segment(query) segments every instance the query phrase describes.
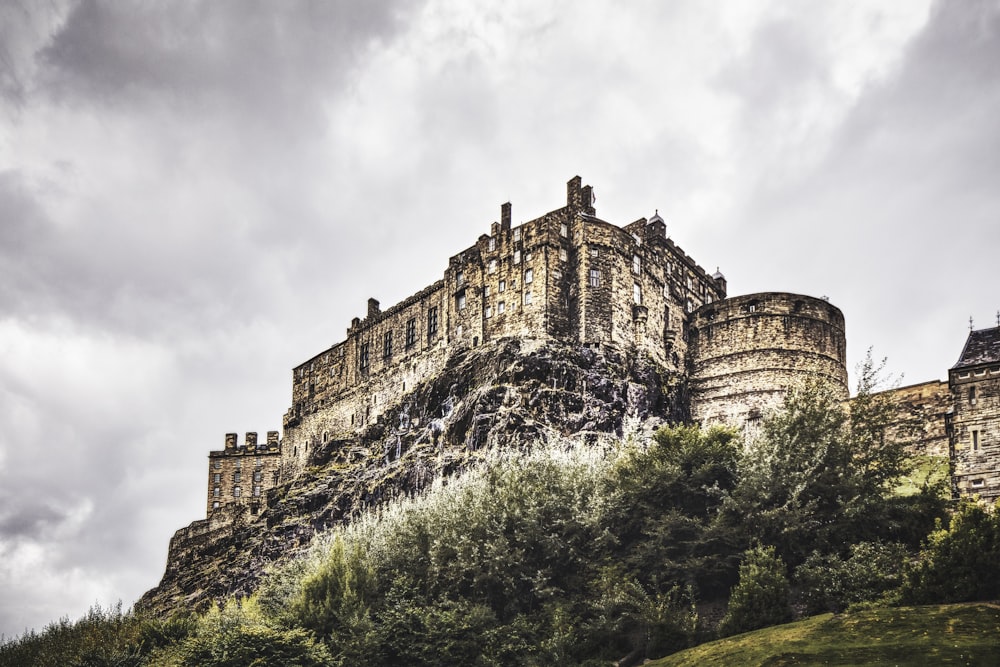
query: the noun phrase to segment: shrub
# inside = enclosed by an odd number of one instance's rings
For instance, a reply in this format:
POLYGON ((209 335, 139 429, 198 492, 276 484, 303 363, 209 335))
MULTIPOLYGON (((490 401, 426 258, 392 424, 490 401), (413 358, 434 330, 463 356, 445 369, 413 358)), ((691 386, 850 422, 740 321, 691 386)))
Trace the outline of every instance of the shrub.
POLYGON ((727 611, 720 623, 718 631, 721 636, 727 636, 790 621, 793 616, 789 601, 789 586, 783 563, 772 546, 762 547, 758 546, 747 551, 744 560, 739 569, 739 582, 733 589, 727 611))
POLYGON ((903 579, 903 571, 909 554, 903 545, 897 543, 863 542, 850 546, 850 556, 845 559, 833 554, 821 554, 815 551, 795 572, 796 583, 801 587, 801 597, 808 613, 815 614, 830 611, 841 612, 851 604, 878 600, 888 592, 899 587, 903 579))

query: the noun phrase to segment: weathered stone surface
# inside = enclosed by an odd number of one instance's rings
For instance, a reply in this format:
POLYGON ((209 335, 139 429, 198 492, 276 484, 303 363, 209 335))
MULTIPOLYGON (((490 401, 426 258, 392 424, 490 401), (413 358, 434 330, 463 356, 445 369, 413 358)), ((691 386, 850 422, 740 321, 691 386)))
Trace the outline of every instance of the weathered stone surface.
POLYGON ((977 495, 991 502, 1000 500, 1000 327, 971 331, 958 362, 949 372, 949 387, 951 396, 952 412, 949 425, 951 450, 953 494, 958 495, 977 495))

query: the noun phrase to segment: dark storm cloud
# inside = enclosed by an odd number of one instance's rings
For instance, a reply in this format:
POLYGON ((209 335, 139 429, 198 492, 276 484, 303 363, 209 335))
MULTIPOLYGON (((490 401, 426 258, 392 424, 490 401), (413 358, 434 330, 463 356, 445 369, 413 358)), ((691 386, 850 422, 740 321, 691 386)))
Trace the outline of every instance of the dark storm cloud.
POLYGON ((274 3, 239 0, 174 3, 126 3, 83 0, 74 7, 62 29, 40 56, 47 67, 47 84, 60 93, 104 100, 112 104, 130 103, 148 93, 167 96, 180 105, 224 100, 252 115, 268 108, 303 109, 327 85, 340 83, 360 51, 375 40, 392 33, 402 16, 399 2, 383 0, 359 3, 346 0, 274 3))

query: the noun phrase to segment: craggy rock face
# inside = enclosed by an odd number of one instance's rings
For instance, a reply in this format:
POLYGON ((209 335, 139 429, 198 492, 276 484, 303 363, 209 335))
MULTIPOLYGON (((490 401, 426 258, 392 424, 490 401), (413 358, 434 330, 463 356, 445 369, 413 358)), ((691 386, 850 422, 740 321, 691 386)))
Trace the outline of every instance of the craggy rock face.
POLYGON ((140 605, 163 613, 180 605, 202 607, 227 597, 251 594, 267 565, 299 554, 314 534, 394 497, 419 492, 437 477, 459 473, 480 459, 480 452, 495 448, 525 447, 563 437, 595 442, 627 435, 632 429, 649 434, 663 423, 688 421, 686 390, 682 378, 638 355, 599 351, 585 347, 507 339, 452 354, 443 372, 416 387, 357 438, 331 441, 312 452, 306 468, 292 481, 268 492, 267 507, 254 521, 197 521, 176 534, 171 542, 166 572, 159 586, 143 595, 140 605))

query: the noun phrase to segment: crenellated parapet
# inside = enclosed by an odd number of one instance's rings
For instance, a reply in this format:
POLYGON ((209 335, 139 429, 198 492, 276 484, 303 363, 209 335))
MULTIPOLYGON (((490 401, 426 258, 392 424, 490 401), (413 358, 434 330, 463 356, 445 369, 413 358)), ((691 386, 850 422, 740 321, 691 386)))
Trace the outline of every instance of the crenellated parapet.
POLYGON ((267 490, 277 485, 281 480, 281 443, 278 431, 267 431, 265 441, 259 441, 257 432, 247 432, 241 444, 237 433, 225 433, 224 449, 209 452, 209 463, 207 493, 207 514, 210 518, 223 510, 240 512, 245 511, 252 515, 258 514, 263 507, 267 490))

